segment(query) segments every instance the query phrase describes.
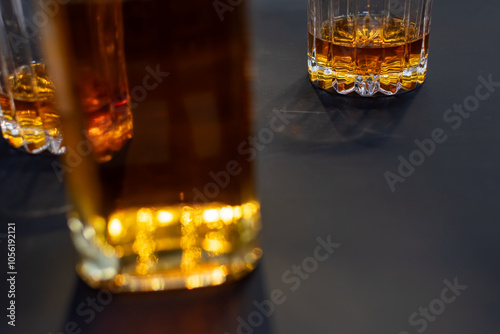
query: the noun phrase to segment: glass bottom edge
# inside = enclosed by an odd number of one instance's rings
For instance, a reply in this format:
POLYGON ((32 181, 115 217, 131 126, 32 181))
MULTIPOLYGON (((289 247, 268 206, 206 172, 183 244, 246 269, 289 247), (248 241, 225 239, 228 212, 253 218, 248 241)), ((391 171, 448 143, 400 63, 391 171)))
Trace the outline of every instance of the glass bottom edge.
POLYGON ((420 87, 425 83, 425 79, 412 81, 410 85, 404 86, 400 84, 397 84, 390 87, 382 88, 379 82, 367 82, 363 81, 351 83, 349 88, 345 89, 338 87, 338 84, 333 81, 319 79, 315 76, 309 75, 309 81, 315 86, 328 92, 340 95, 349 96, 374 97, 391 96, 401 95, 415 90, 420 87))

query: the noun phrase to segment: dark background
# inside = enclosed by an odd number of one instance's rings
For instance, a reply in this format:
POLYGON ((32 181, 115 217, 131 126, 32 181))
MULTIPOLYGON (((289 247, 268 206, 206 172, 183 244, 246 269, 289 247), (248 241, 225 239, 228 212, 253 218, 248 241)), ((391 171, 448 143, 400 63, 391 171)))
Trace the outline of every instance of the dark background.
POLYGON ((495 1, 436 1, 433 8, 428 79, 421 89, 395 98, 362 99, 333 96, 313 88, 306 75, 306 0, 260 0, 250 2, 254 36, 254 108, 259 129, 267 127, 275 112, 283 112, 294 119, 260 153, 258 164, 258 182, 264 225, 261 238, 265 254, 259 269, 243 281, 222 287, 202 290, 116 296, 87 324, 88 317, 75 314, 79 305, 98 293, 82 284, 73 270, 76 258, 66 227, 64 214, 68 209, 63 189, 51 167, 54 158, 46 155, 30 156, 10 148, 4 141, 0 141, 0 208, 1 236, 0 304, 5 313, 7 288, 5 283, 7 222, 15 222, 17 230, 16 328, 7 326, 7 318, 1 313, 0 333, 60 333, 68 322, 74 321, 82 333, 238 333, 238 317, 247 320, 258 308, 252 303, 270 299, 273 289, 282 289, 286 298, 262 324, 241 333, 350 333, 393 334, 417 333, 421 326, 411 326, 408 317, 440 296, 446 279, 468 287, 429 324, 424 333, 470 333, 493 334, 500 332, 500 211, 500 140, 498 135, 500 122, 500 86, 456 129, 442 119, 446 111, 475 93, 479 75, 500 83, 499 4, 495 1), (400 155, 407 158, 417 147, 413 141, 429 138, 435 128, 443 128, 447 139, 392 193, 384 177, 386 171, 397 173, 400 155), (318 237, 328 237, 342 245, 293 292, 281 276, 315 252, 318 237))

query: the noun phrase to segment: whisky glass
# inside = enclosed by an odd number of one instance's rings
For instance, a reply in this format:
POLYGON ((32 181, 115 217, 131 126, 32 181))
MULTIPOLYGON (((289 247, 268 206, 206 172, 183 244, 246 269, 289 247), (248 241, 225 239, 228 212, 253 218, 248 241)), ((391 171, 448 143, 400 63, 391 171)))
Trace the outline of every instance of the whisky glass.
POLYGON ((358 94, 364 97, 380 95, 392 95, 411 90, 424 83, 426 79, 432 0, 308 0, 308 70, 310 79, 317 87, 343 94, 358 94))
POLYGON ((39 153, 46 150, 55 154, 63 153, 62 138, 59 115, 56 110, 54 90, 54 86, 47 73, 46 65, 41 51, 40 26, 44 24, 39 19, 41 14, 46 15, 40 6, 41 1, 1 0, 0 5, 0 125, 3 137, 14 147, 23 149, 30 153, 39 153))
POLYGON ((89 285, 117 291, 151 291, 212 286, 240 278, 253 270, 262 254, 257 238, 260 227, 260 210, 254 187, 253 161, 256 153, 249 138, 251 134, 251 114, 248 75, 248 47, 245 22, 246 5, 242 4, 221 21, 211 2, 202 0, 173 1, 155 0, 76 0, 65 3, 46 31, 46 52, 52 66, 67 150, 61 161, 60 169, 67 182, 75 209, 69 214, 68 223, 75 246, 80 256, 76 271, 89 285), (117 62, 99 62, 87 67, 102 49, 123 54, 127 75, 124 80, 130 92, 131 121, 133 131, 127 139, 102 156, 100 146, 115 140, 99 130, 100 121, 92 122, 92 113, 86 112, 85 101, 91 101, 101 85, 86 85, 84 79, 97 73, 116 73, 108 69, 117 62), (94 43, 98 34, 105 40, 120 37, 116 47, 102 48, 102 43, 94 43), (92 30, 102 22, 102 31, 92 30))

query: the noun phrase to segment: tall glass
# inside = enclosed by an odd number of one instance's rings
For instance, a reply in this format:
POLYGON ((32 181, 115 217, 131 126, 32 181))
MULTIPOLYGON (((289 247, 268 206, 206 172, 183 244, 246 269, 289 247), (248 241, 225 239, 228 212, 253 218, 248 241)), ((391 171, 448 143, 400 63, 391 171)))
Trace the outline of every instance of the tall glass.
MULTIPOLYGON (((260 228, 259 205, 254 192, 253 161, 255 157, 250 140, 251 119, 248 77, 246 69, 248 56, 244 3, 220 19, 211 1, 196 0, 176 1, 152 0, 74 0, 63 6, 47 33, 47 52, 52 62, 59 64, 54 70, 54 80, 60 89, 58 95, 68 153, 61 160, 61 169, 68 182, 75 207, 68 221, 75 245, 81 256, 77 269, 82 278, 92 286, 106 286, 121 291, 143 291, 198 287, 221 284, 228 280, 239 278, 255 268, 262 252, 257 243, 257 235, 260 228), (125 146, 103 159, 94 154, 98 142, 106 142, 110 139, 97 132, 91 140, 82 135, 92 122, 82 103, 99 88, 94 85, 82 90, 86 71, 82 71, 100 49, 100 45, 92 43, 95 23, 103 22, 110 36, 122 36, 130 90, 134 133, 125 146), (115 15, 101 21, 102 11, 115 15)), ((99 70, 90 67, 91 77, 99 70)), ((100 64, 105 70, 110 64, 100 64)))
POLYGON ((357 93, 362 96, 373 96, 378 93, 389 95, 414 89, 426 80, 432 0, 308 0, 308 67, 310 80, 317 86, 342 94, 357 93))

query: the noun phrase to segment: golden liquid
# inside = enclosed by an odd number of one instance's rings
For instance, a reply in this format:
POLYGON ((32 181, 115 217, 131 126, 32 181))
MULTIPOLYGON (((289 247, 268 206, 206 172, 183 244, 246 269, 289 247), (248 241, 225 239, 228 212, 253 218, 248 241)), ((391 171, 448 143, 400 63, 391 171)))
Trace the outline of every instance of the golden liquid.
POLYGON ((71 43, 74 52, 75 66, 72 70, 72 75, 84 114, 84 126, 87 138, 92 143, 93 149, 93 157, 100 162, 109 161, 116 152, 120 150, 133 135, 133 120, 131 110, 123 41, 123 31, 120 1, 95 0, 85 1, 90 4, 85 5, 83 1, 75 0, 73 6, 67 6, 67 17, 71 23, 69 27, 72 39, 71 43))
POLYGON ((309 27, 309 57, 311 58, 315 52, 318 69, 317 73, 310 66, 309 71, 311 80, 317 80, 320 87, 325 88, 336 86, 336 90, 340 92, 349 92, 354 88, 357 78, 363 79, 380 77, 380 89, 388 93, 396 93, 400 84, 405 91, 415 88, 418 83, 424 83, 426 71, 417 71, 422 61, 422 49, 424 59, 427 59, 429 35, 422 36, 415 30, 415 25, 411 24, 407 27, 402 19, 395 17, 384 17, 367 14, 362 15, 336 18, 333 23, 333 30, 328 22, 324 22, 315 39, 311 27, 309 27))
POLYGON ((8 80, 9 88, 12 94, 13 104, 10 103, 9 96, 3 94, 0 98, 4 121, 15 123, 19 124, 19 131, 4 130, 3 135, 15 148, 24 145, 29 152, 35 153, 39 152, 47 147, 49 141, 53 139, 57 140, 61 140, 60 124, 60 120, 56 111, 54 86, 48 77, 45 65, 37 63, 37 64, 22 66, 16 69, 15 74, 11 75, 8 80))
MULTIPOLYGON (((105 286, 128 291, 140 291, 198 287, 219 284, 242 276, 254 268, 262 252, 257 243, 257 235, 260 228, 259 204, 255 197, 252 161, 247 153, 239 150, 240 144, 247 143, 251 128, 247 77, 245 71, 248 53, 244 31, 244 5, 221 22, 217 15, 206 15, 213 10, 213 3, 199 0, 182 2, 154 1, 123 1, 123 13, 121 2, 98 1, 72 2, 63 8, 62 14, 70 23, 67 28, 76 66, 90 63, 98 49, 91 38, 95 13, 109 13, 108 22, 114 16, 124 18, 124 46, 128 78, 133 100, 134 137, 106 162, 90 157, 67 175, 76 209, 69 221, 75 244, 81 255, 78 271, 84 280, 94 286, 105 286), (147 90, 147 98, 134 100, 134 87, 156 86, 147 90), (235 163, 239 172, 229 174, 228 163, 235 163), (157 70, 170 75, 156 78, 150 73, 157 70)), ((77 136, 67 135, 68 147, 75 148, 81 139, 77 136)), ((84 123, 88 122, 88 115, 84 115, 84 123)))

